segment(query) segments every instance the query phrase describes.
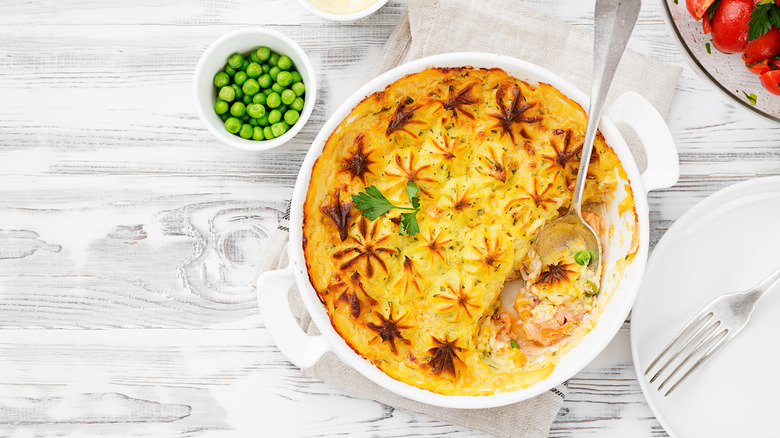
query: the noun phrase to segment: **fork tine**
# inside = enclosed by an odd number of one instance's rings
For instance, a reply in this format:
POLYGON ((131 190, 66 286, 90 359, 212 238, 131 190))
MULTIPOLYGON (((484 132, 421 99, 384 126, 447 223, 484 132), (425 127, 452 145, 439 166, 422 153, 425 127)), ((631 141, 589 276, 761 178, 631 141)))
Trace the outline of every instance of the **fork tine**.
POLYGON ((719 321, 713 321, 708 327, 707 324, 710 320, 708 317, 703 326, 684 342, 682 346, 678 348, 672 356, 650 380, 652 384, 666 369, 670 365, 685 351, 689 351, 689 346, 694 346, 690 349, 694 349, 710 336, 717 328, 722 323, 719 321))
POLYGON ((706 312, 702 311, 691 320, 669 343, 662 351, 652 362, 646 370, 644 374, 647 375, 659 361, 660 359, 670 351, 671 347, 675 345, 679 341, 689 340, 694 334, 698 332, 701 327, 708 322, 713 315, 712 312, 706 312))
POLYGON ((721 320, 717 320, 712 322, 709 326, 701 330, 692 338, 681 347, 675 354, 654 377, 651 381, 651 384, 661 373, 661 371, 670 365, 676 360, 679 355, 687 350, 688 354, 667 377, 661 384, 658 389, 658 390, 662 389, 671 378, 676 373, 690 360, 694 352, 710 339, 712 335, 721 324, 721 320))
POLYGON ((720 321, 716 321, 713 325, 708 328, 709 333, 699 342, 695 346, 688 354, 667 377, 658 388, 659 391, 670 382, 673 377, 693 358, 698 356, 701 351, 706 347, 708 347, 713 340, 724 332, 728 332, 727 328, 717 334, 713 334, 716 330, 709 330, 712 328, 718 329, 716 328, 720 325, 720 321))
MULTIPOLYGON (((668 390, 664 396, 668 396, 694 371, 707 359, 716 353, 727 342, 729 330, 725 329, 720 332, 709 339, 711 341, 716 338, 720 337, 714 344, 710 346, 708 350, 700 357, 672 387, 668 390)), ((702 349, 705 345, 701 345, 694 353, 695 353, 702 349)), ((693 356, 693 352, 689 357, 689 358, 693 356)), ((659 391, 661 388, 659 385, 659 391)))

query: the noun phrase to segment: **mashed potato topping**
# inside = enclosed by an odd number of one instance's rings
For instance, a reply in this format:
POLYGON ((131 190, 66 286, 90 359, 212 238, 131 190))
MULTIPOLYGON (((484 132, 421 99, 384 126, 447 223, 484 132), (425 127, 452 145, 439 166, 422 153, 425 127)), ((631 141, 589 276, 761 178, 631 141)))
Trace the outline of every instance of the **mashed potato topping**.
MULTIPOLYGON (((580 106, 547 84, 530 85, 501 71, 468 68, 430 69, 403 78, 361 101, 331 135, 313 169, 304 209, 304 248, 309 276, 338 333, 357 352, 395 379, 442 394, 482 395, 525 388, 545 378, 554 368, 564 347, 573 343, 596 321, 595 305, 599 300, 592 271, 576 260, 585 242, 575 242, 565 249, 539 258, 532 249, 536 232, 569 209, 587 119, 580 106), (419 186, 419 233, 403 233, 401 211, 391 211, 371 221, 355 208, 352 197, 373 185, 394 205, 408 205, 407 183, 419 186), (503 305, 500 294, 507 280, 524 279, 525 283, 511 305, 503 305)), ((604 236, 608 234, 600 206, 612 201, 625 175, 617 156, 598 134, 584 192, 586 220, 604 236)), ((623 210, 635 218, 631 188, 625 183, 623 210)))

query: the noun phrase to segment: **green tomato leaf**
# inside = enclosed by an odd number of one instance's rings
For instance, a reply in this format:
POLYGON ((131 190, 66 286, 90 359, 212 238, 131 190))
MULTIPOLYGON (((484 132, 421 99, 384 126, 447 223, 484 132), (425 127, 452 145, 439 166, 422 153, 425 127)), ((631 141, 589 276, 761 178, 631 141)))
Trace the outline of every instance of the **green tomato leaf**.
POLYGON ((770 2, 763 1, 758 3, 751 13, 751 17, 748 23, 748 41, 753 40, 763 35, 770 30, 771 26, 770 15, 777 8, 774 4, 774 0, 770 0, 770 2))
POLYGON ((780 28, 780 6, 774 5, 774 7, 771 7, 769 11, 769 20, 774 27, 780 28))

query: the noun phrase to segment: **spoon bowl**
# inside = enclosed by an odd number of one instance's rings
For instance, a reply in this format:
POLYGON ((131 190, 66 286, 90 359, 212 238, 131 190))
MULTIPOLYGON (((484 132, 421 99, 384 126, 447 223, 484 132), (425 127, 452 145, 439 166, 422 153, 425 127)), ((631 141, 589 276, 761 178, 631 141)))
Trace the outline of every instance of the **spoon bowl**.
POLYGON ((593 229, 574 212, 574 210, 570 210, 570 212, 546 225, 538 234, 534 245, 534 249, 537 254, 541 255, 564 249, 570 246, 570 243, 580 238, 584 239, 586 249, 590 252, 591 258, 588 264, 588 268, 594 272, 600 277, 601 265, 601 255, 602 253, 600 241, 593 229))
POLYGON ((539 232, 533 247, 540 258, 554 251, 568 248, 570 243, 581 237, 592 257, 587 267, 596 273, 597 285, 600 290, 602 253, 599 237, 583 218, 581 208, 588 167, 599 122, 607 93, 618 64, 638 17, 641 4, 641 0, 597 0, 595 6, 594 29, 594 57, 592 90, 587 123, 575 188, 569 210, 564 216, 548 224, 539 232))

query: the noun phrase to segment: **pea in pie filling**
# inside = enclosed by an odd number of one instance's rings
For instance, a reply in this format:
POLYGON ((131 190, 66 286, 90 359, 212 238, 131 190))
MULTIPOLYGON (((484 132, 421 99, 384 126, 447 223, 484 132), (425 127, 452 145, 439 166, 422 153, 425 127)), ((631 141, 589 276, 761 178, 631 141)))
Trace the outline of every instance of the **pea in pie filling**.
MULTIPOLYGON (((528 387, 550 375, 559 358, 595 324, 603 297, 590 288, 588 270, 575 259, 580 243, 541 259, 532 250, 535 235, 543 226, 569 210, 587 119, 581 107, 548 84, 528 85, 499 69, 432 68, 403 78, 361 101, 331 135, 313 169, 304 208, 304 249, 310 280, 338 332, 352 349, 395 379, 436 393, 459 395, 485 395, 528 387), (351 197, 374 185, 395 206, 410 203, 405 189, 411 180, 419 189, 418 233, 402 233, 400 211, 392 210, 372 221, 362 216, 351 197), (520 285, 513 294, 501 293, 507 282, 520 285)), ((599 133, 588 171, 585 195, 586 220, 604 237, 613 232, 605 219, 605 207, 621 191, 620 214, 629 218, 637 241, 637 227, 632 192, 618 158, 599 133)), ((634 241, 626 260, 637 251, 634 241)))

